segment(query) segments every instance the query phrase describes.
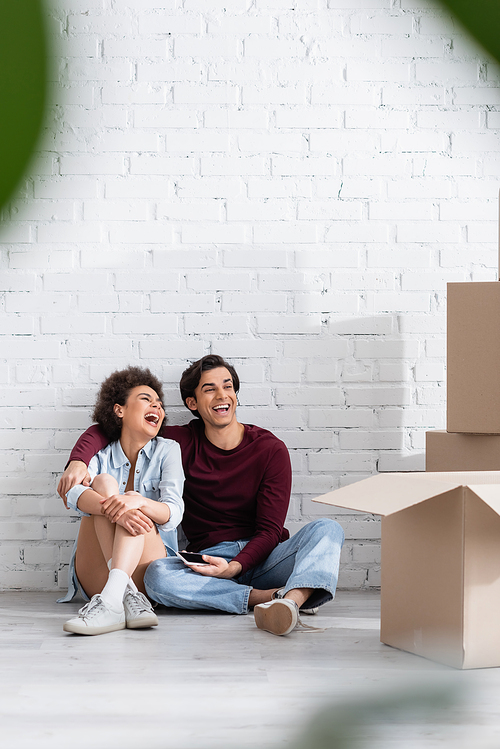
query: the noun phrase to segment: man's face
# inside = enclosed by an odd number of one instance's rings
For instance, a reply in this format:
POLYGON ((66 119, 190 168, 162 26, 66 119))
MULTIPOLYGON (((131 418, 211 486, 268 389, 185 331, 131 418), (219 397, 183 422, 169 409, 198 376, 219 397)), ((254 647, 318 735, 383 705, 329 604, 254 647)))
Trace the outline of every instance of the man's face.
POLYGON ((197 410, 205 424, 218 428, 226 427, 232 423, 235 418, 237 399, 231 374, 224 366, 203 372, 199 383, 195 391, 195 397, 186 398, 186 405, 192 410, 197 410))

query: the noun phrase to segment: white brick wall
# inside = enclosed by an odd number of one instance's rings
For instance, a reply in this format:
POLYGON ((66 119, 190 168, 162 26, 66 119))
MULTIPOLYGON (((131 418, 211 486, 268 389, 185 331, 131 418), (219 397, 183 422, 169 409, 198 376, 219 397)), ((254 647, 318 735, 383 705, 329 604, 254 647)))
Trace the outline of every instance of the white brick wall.
POLYGON ((187 363, 211 351, 232 359, 242 376, 240 419, 274 430, 290 447, 294 469, 294 489, 289 520, 291 530, 320 514, 338 518, 347 531, 340 584, 352 588, 379 584, 379 519, 311 503, 312 496, 383 470, 422 470, 424 430, 444 426, 445 282, 497 278, 497 205, 500 140, 500 72, 438 5, 423 0, 159 0, 63 0, 49 12, 54 43, 53 96, 46 135, 31 173, 4 214, 0 232, 0 540, 0 587, 63 588, 75 519, 55 496, 55 485, 73 442, 87 425, 98 382, 114 369, 132 363, 150 366, 164 380, 171 423, 187 421, 176 384, 187 363))

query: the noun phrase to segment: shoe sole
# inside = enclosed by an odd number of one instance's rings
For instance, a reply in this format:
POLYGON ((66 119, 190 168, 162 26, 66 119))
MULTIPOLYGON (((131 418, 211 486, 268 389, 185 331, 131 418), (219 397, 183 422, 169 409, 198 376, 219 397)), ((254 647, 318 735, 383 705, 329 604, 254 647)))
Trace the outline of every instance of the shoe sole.
POLYGON ((125 622, 128 629, 137 629, 153 627, 158 625, 158 618, 153 613, 152 615, 146 616, 125 622))
POLYGON ((268 607, 264 605, 259 605, 254 608, 255 623, 258 628, 279 636, 286 635, 294 629, 296 622, 295 623, 292 610, 284 606, 272 606, 268 607))
POLYGON ((85 635, 98 635, 121 630, 126 628, 125 622, 122 622, 115 624, 102 627, 90 627, 83 625, 66 623, 63 626, 63 630, 70 633, 85 635))

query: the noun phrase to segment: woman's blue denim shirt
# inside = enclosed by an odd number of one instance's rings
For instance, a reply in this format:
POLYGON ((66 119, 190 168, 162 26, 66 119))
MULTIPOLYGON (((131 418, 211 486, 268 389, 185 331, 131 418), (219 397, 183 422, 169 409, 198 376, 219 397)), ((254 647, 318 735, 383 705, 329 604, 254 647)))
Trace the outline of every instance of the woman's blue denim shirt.
MULTIPOLYGON (((139 453, 135 467, 134 482, 134 490, 147 498, 168 504, 170 511, 170 517, 167 523, 157 526, 164 544, 172 549, 177 550, 177 527, 181 522, 184 509, 183 494, 184 475, 179 444, 172 440, 157 437, 146 444, 139 453)), ((120 442, 116 441, 97 453, 90 461, 88 469, 92 482, 96 475, 106 473, 117 479, 120 495, 125 492, 131 466, 129 460, 123 451, 120 442)), ((82 516, 90 516, 78 508, 78 500, 82 493, 89 488, 79 484, 71 488, 66 496, 68 506, 82 516)), ((74 566, 76 547, 75 543, 69 568, 69 588, 67 596, 63 600, 71 600, 76 592, 76 578, 74 566)))

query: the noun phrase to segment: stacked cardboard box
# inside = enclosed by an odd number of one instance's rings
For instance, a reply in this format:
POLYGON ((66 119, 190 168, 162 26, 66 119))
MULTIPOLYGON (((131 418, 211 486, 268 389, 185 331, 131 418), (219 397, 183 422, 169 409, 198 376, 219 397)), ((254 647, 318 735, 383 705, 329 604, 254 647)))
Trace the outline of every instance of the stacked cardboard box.
POLYGON ((447 431, 428 432, 426 436, 426 471, 479 470, 500 470, 500 282, 495 282, 448 283, 447 386, 447 431))

